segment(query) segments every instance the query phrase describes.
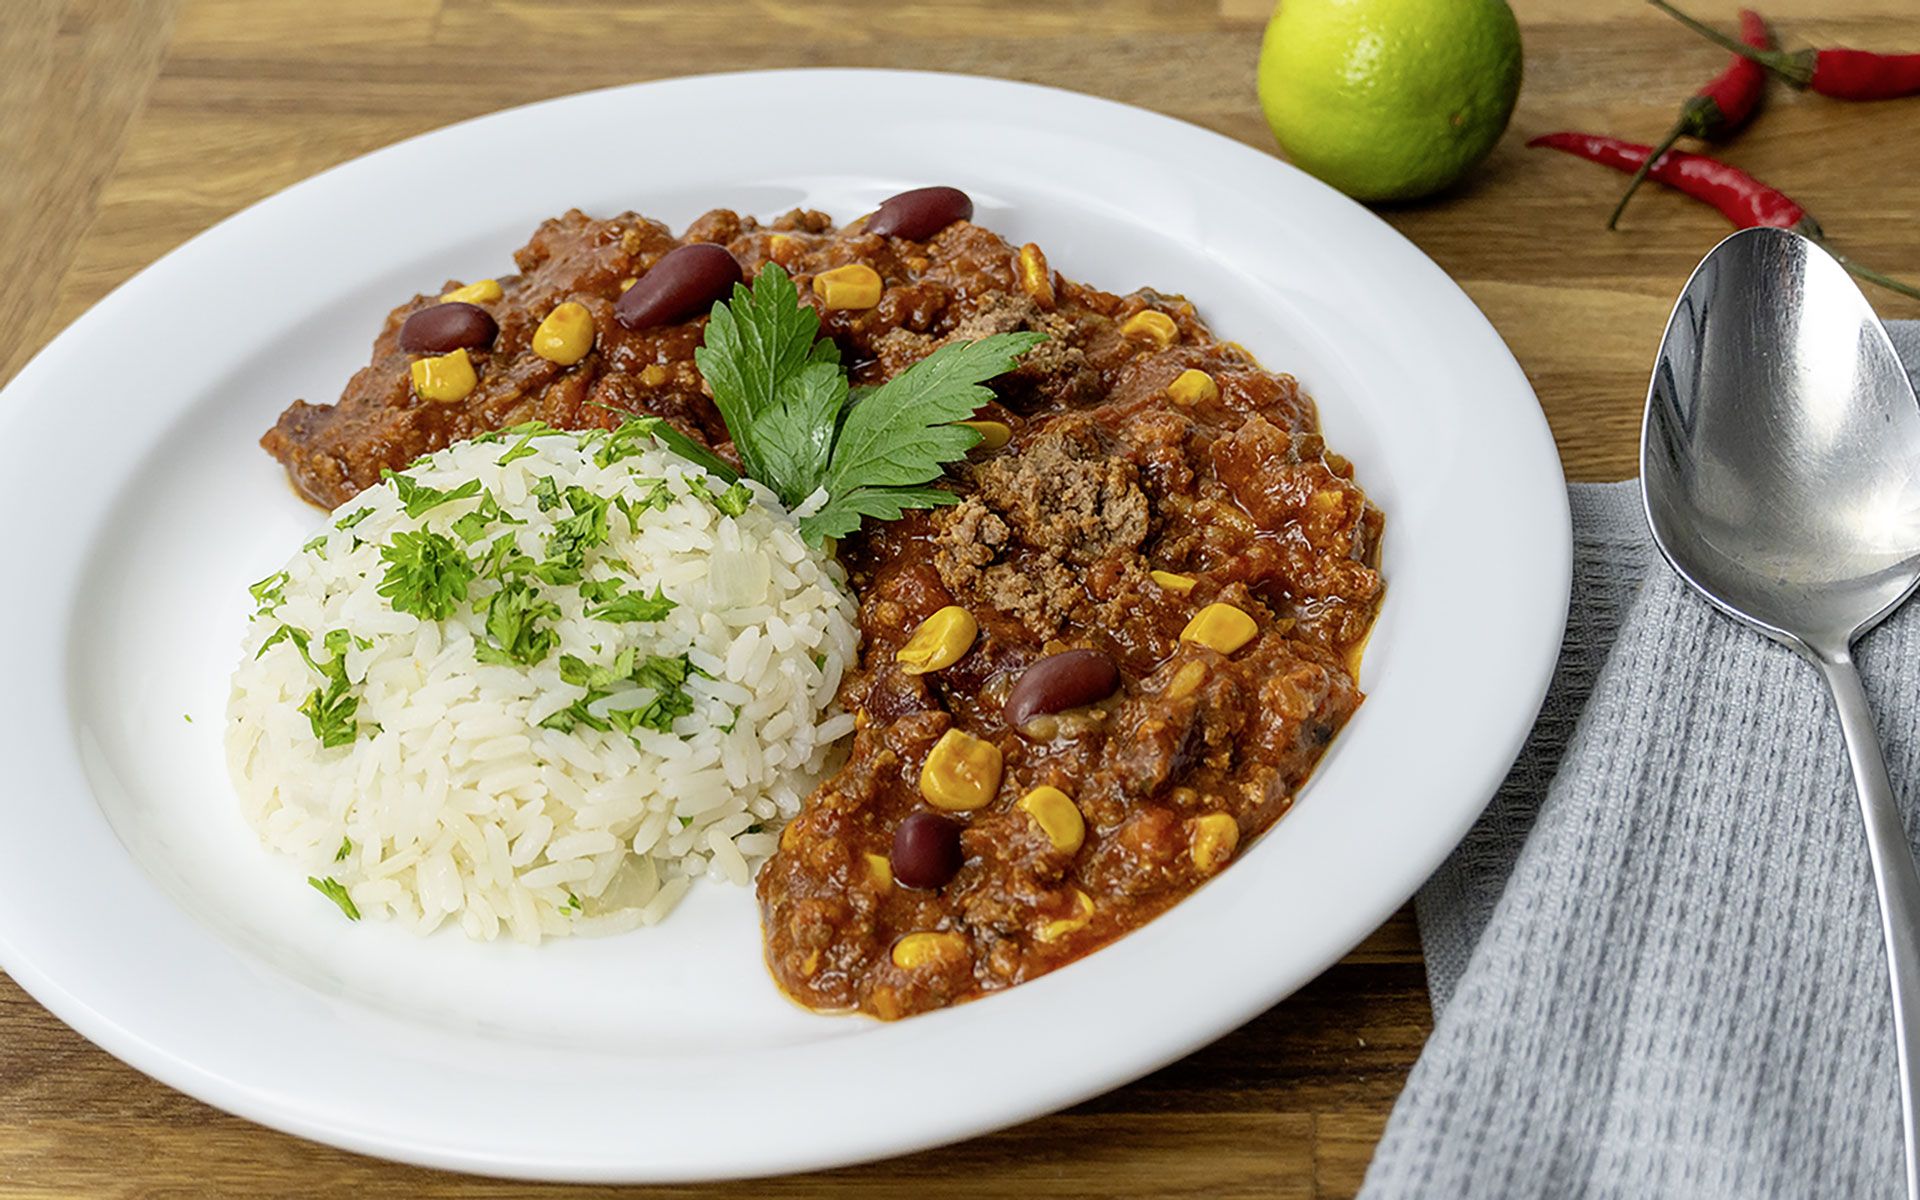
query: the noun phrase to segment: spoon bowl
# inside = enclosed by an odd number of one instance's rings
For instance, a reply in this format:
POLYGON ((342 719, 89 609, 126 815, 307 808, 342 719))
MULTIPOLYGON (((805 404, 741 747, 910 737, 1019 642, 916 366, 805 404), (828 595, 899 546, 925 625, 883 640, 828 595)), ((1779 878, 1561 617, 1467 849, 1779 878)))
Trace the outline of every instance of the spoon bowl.
POLYGON ((1757 227, 1725 238, 1696 269, 1675 305, 1654 369, 1642 433, 1642 479, 1647 515, 1655 542, 1674 569, 1722 611, 1797 650, 1818 668, 1833 698, 1852 766, 1876 885, 1892 993, 1909 1200, 1920 1200, 1920 880, 1851 649, 1852 642, 1901 604, 1920 581, 1920 403, 1882 325, 1840 264, 1816 244, 1790 231, 1757 227))
POLYGON ((1783 641, 1840 651, 1904 600, 1920 579, 1920 404, 1884 329, 1843 267, 1816 244, 1790 231, 1760 227, 1730 235, 1700 265, 1677 301, 1652 379, 1642 443, 1642 479, 1654 538, 1676 569, 1723 610, 1783 641))

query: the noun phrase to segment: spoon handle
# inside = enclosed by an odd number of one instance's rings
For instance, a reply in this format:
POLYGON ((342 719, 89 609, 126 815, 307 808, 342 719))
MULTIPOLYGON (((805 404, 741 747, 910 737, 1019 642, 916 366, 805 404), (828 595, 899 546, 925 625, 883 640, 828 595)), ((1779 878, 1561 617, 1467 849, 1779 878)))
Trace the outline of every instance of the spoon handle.
POLYGON ((1848 653, 1815 656, 1838 711, 1856 785, 1876 887, 1890 975, 1901 1090, 1908 1200, 1920 1200, 1920 1068, 1920 935, 1920 878, 1893 793, 1877 730, 1857 669, 1848 653))

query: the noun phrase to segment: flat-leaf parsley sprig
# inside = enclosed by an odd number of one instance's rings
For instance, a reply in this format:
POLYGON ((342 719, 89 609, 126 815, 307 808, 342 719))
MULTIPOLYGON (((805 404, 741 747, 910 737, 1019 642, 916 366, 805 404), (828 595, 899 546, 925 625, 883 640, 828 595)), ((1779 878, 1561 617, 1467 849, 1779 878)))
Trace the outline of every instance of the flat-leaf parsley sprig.
POLYGON ((984 383, 1008 371, 1047 335, 1036 332, 999 333, 976 341, 946 344, 881 386, 852 391, 835 342, 819 338, 819 315, 800 303, 796 286, 780 265, 768 263, 748 286, 736 284, 731 300, 715 304, 695 361, 710 387, 746 472, 774 491, 789 508, 798 508, 824 489, 824 503, 799 521, 803 535, 815 542, 855 531, 866 516, 897 520, 904 510, 955 503, 953 493, 929 485, 981 439, 977 432, 959 424, 993 396, 984 383))

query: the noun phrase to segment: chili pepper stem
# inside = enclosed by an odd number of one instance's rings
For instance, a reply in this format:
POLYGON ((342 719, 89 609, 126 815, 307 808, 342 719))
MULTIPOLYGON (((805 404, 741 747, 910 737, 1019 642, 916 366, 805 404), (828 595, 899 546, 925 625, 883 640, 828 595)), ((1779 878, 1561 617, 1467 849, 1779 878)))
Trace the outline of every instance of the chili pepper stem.
POLYGON ((1760 65, 1794 88, 1806 89, 1812 81, 1812 67, 1793 56, 1782 52, 1761 50, 1744 43, 1678 9, 1666 0, 1647 0, 1650 4, 1699 34, 1735 53, 1760 65))
POLYGON ((1690 123, 1684 116, 1658 144, 1634 172, 1625 190, 1608 219, 1606 227, 1610 230, 1616 230, 1620 219, 1633 195, 1662 156, 1687 132, 1690 123))
POLYGON ((1902 295, 1915 299, 1920 301, 1920 288, 1906 283, 1864 266, 1834 252, 1822 242, 1838 262, 1852 274, 1861 279, 1902 295))

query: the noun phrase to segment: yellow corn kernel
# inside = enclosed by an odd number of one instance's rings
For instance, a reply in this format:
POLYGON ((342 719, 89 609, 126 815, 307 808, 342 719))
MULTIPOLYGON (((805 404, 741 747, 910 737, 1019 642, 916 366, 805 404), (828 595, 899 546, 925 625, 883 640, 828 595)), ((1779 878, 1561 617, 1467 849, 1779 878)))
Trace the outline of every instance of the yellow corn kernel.
POLYGON ((775 234, 768 237, 767 252, 769 258, 784 265, 789 262, 797 245, 795 239, 786 234, 775 234))
POLYGON ((1036 244, 1029 243, 1022 246, 1018 256, 1018 275, 1021 288, 1042 309, 1051 310, 1057 305, 1051 272, 1044 254, 1036 244))
POLYGON ((626 277, 621 280, 619 284, 619 290, 623 293, 629 290, 636 285, 638 281, 638 277, 626 277))
POLYGON ((569 301, 556 306, 538 326, 532 338, 531 349, 541 357, 562 366, 571 366, 585 357, 593 346, 595 331, 592 316, 585 307, 577 302, 569 301))
POLYGON ((1205 646, 1223 654, 1231 654, 1248 643, 1257 635, 1258 627, 1252 617, 1231 604, 1215 603, 1206 606, 1191 619, 1180 635, 1180 640, 1205 646))
POLYGON ((441 302, 460 302, 476 304, 486 304, 501 300, 503 293, 501 286, 495 279, 483 279, 444 293, 441 297, 441 302))
POLYGON ((990 452, 1001 449, 1010 441, 1012 434, 1010 427, 1002 422, 990 420, 968 420, 955 423, 974 430, 981 435, 981 441, 973 448, 990 452))
POLYGON ((665 384, 671 376, 671 371, 665 366, 657 363, 648 365, 641 369, 638 376, 639 382, 645 387, 656 388, 665 384))
POLYGON ((874 269, 862 263, 852 263, 820 273, 813 277, 812 288, 829 310, 851 310, 872 308, 879 303, 883 289, 882 279, 874 269))
POLYGON ((936 743, 924 763, 919 780, 921 793, 933 807, 949 811, 963 811, 979 807, 989 802, 997 790, 1002 774, 1002 754, 995 744, 951 728, 936 743))
POLYGON ((1036 935, 1037 940, 1043 943, 1055 942, 1083 928, 1091 921, 1095 908, 1093 900, 1084 891, 1074 889, 1077 911, 1074 916, 1051 921, 1042 926, 1036 935))
POLYGON ((902 936, 892 947, 891 958, 894 965, 904 970, 915 970, 925 967, 935 968, 964 960, 968 952, 967 942, 960 934, 949 932, 916 932, 902 936))
POLYGON ((974 617, 963 607, 950 605, 937 611, 919 625, 909 639, 896 653, 896 660, 904 674, 919 675, 941 670, 956 663, 971 647, 978 633, 978 626, 974 617))
POLYGON ((1162 570, 1150 570, 1149 574, 1151 579, 1162 587, 1180 594, 1190 593, 1198 582, 1194 577, 1162 570))
POLYGON ((1218 398, 1219 392, 1218 386, 1210 375, 1197 369, 1186 369, 1167 386, 1167 394, 1175 403, 1186 406, 1210 402, 1218 398))
POLYGON ((1163 349, 1175 344, 1180 338, 1179 330, 1172 318, 1156 310, 1146 308, 1121 324, 1121 333, 1126 337, 1150 340, 1163 349))
POLYGON ((1204 814, 1194 820, 1190 849, 1192 861, 1203 872, 1211 873, 1223 867, 1237 847, 1239 832, 1237 821, 1231 814, 1220 812, 1204 814))
POLYGON ((1084 844, 1085 825, 1083 816, 1072 800, 1062 790, 1049 786, 1042 786, 1029 791, 1018 803, 1018 807, 1029 815, 1048 838, 1055 850, 1071 855, 1084 844))
POLYGON ((883 855, 868 852, 864 856, 865 864, 870 877, 876 886, 883 891, 889 890, 895 885, 889 859, 883 855))
POLYGON ((410 364, 410 373, 414 390, 421 399, 434 402, 454 402, 463 399, 473 391, 477 384, 477 377, 466 349, 462 348, 440 356, 417 359, 410 364))
POLYGON ((1170 699, 1181 699, 1195 692, 1205 680, 1208 668, 1204 662, 1195 660, 1183 664, 1170 681, 1164 694, 1170 699))

